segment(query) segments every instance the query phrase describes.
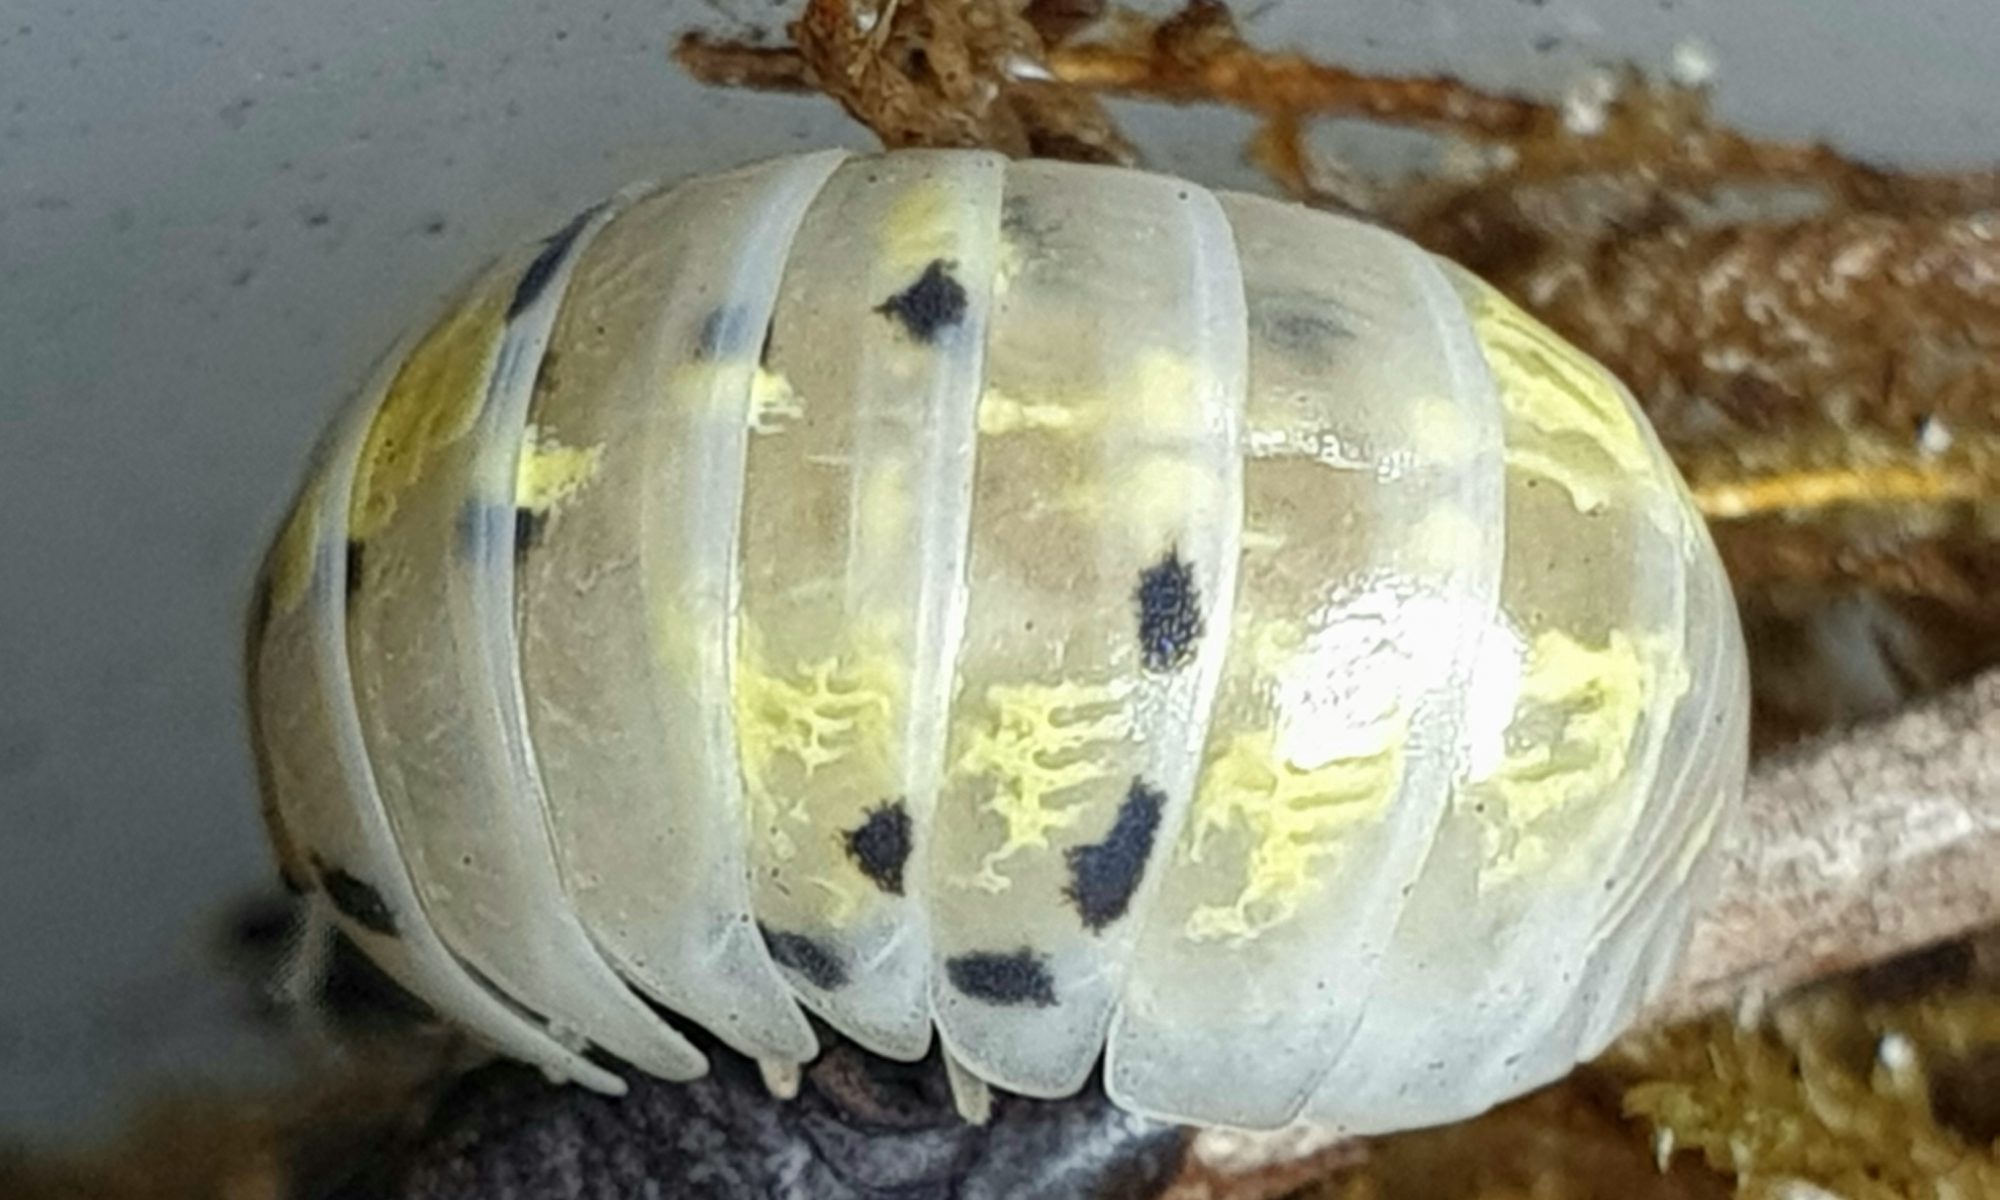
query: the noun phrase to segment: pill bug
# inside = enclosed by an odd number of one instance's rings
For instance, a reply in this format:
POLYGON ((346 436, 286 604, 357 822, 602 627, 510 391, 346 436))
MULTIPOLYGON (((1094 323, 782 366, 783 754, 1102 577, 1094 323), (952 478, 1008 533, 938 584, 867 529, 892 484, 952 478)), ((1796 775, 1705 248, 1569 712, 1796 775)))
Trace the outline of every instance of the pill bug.
POLYGON ((961 1109, 976 1118, 991 1086, 1041 1098, 1075 1093, 1101 1059, 1106 1093, 1131 1111, 1190 1123, 1268 1129, 1299 1118, 1366 1133, 1464 1117, 1559 1075, 1609 1042, 1671 971, 1745 769, 1744 657, 1726 580, 1679 480, 1622 386, 1474 277, 1369 224, 1148 173, 954 151, 804 154, 670 187, 634 188, 481 274, 435 323, 392 352, 327 435, 260 576, 250 635, 250 700, 269 823, 287 876, 399 984, 496 1049, 606 1093, 624 1086, 605 1058, 674 1080, 706 1069, 668 1015, 757 1060, 780 1092, 817 1050, 810 1014, 878 1055, 916 1060, 938 1034, 961 1109))

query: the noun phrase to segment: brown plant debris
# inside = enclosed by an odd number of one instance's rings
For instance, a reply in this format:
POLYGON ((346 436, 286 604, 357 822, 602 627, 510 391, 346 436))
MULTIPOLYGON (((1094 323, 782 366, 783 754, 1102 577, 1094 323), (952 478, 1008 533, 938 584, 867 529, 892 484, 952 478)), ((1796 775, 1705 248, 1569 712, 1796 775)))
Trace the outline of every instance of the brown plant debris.
MULTIPOLYGON (((676 57, 694 76, 710 82, 784 90, 814 89, 832 97, 891 148, 916 146, 985 148, 1016 156, 1039 155, 1094 162, 1133 163, 1137 156, 1092 94, 1054 82, 1044 58, 1045 44, 1028 6, 965 0, 810 0, 801 16, 788 27, 795 44, 781 49, 718 43, 690 33, 677 46, 676 57)), ((1042 6, 1043 24, 1061 24, 1042 6)))

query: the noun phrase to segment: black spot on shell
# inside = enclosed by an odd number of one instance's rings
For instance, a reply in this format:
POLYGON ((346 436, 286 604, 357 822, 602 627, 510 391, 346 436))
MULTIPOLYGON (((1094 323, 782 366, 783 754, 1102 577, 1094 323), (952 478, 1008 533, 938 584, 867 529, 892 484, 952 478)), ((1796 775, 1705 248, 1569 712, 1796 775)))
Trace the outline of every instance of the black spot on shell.
POLYGON ((532 305, 546 289, 571 246, 599 209, 593 208, 579 214, 560 230, 545 241, 542 248, 524 272, 515 289, 507 314, 510 320, 532 305))
POLYGON ((899 799, 884 803, 870 810, 862 824, 844 835, 846 850, 859 869, 885 893, 903 895, 905 865, 912 848, 912 823, 904 802, 899 799))
POLYGON ((525 507, 517 507, 514 514, 513 541, 515 553, 518 559, 540 543, 548 521, 548 513, 525 507))
POLYGON ((1053 981, 1041 957, 1027 947, 1010 953, 981 952, 965 954, 947 960, 945 967, 948 980, 960 993, 998 1006, 1023 1006, 1048 1007, 1057 1003, 1053 981))
POLYGON ((397 922, 393 913, 376 888, 341 868, 314 858, 314 868, 323 891, 336 910, 367 930, 388 937, 398 936, 397 922))
POLYGON ((359 590, 364 579, 364 543, 350 538, 345 545, 344 589, 347 598, 352 599, 359 590))
POLYGON ((959 324, 964 318, 967 307, 967 295, 964 288, 950 273, 950 264, 940 258, 932 261, 916 281, 878 306, 875 311, 898 321, 918 342, 931 343, 944 331, 959 324))
POLYGON ((842 988, 850 981, 847 967, 825 944, 807 935, 773 930, 760 924, 759 928, 773 960, 821 990, 832 991, 842 988))
POLYGON ((1018 244, 1024 244, 1031 249, 1048 240, 1059 229, 1059 222, 1053 220, 1029 198, 1015 193, 1004 198, 1001 207, 1001 230, 1018 244))
POLYGON ((1172 550, 1158 563, 1142 572, 1135 595, 1142 660, 1146 669, 1157 672, 1171 671, 1185 665, 1192 658, 1195 645, 1203 633, 1200 597, 1190 566, 1179 559, 1177 551, 1172 550))
POLYGON ((1328 352, 1332 344, 1351 336, 1346 328, 1330 314, 1302 305, 1298 307, 1281 307, 1263 313, 1258 323, 1258 333, 1277 348, 1302 357, 1320 356, 1328 352))
POLYGON ((1097 843, 1070 848, 1066 856, 1072 880, 1065 892, 1085 926, 1098 931, 1124 915, 1137 888, 1160 825, 1166 795, 1135 776, 1106 836, 1097 843))
POLYGON ((749 333, 749 313, 740 305, 721 305, 710 311, 702 320, 697 331, 695 353, 697 358, 707 360, 728 357, 747 344, 749 333))

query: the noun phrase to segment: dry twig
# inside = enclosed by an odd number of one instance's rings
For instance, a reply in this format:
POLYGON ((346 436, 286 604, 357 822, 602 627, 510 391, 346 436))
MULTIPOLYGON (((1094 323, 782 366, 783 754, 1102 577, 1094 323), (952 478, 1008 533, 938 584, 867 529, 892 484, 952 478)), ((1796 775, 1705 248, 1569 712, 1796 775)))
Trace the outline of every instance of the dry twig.
POLYGON ((1741 826, 1725 844, 1726 864, 1718 896, 1697 921, 1688 958, 1656 1016, 1685 1015, 1769 996, 1812 979, 1862 966, 2000 922, 2000 671, 1888 720, 1777 755, 1757 766, 1741 826))

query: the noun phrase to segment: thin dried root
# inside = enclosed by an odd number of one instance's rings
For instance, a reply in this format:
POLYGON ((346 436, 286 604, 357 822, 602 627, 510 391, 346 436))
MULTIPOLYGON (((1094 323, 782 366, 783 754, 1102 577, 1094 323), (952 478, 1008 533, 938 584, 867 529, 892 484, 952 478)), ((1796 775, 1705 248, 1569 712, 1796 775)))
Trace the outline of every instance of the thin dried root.
POLYGON ((1391 77, 1366 74, 1314 61, 1301 54, 1260 51, 1245 43, 1222 0, 1193 0, 1177 15, 1150 27, 1135 22, 1136 34, 1101 44, 1067 44, 1051 47, 1047 63, 1058 81, 1095 92, 1178 103, 1217 103, 1271 116, 1345 116, 1441 126, 1466 135, 1511 136, 1557 125, 1557 113, 1547 105, 1479 90, 1447 76, 1391 77))
POLYGON ((1926 505, 2000 499, 2000 483, 1991 472, 1974 463, 1885 462, 1796 469, 1767 475, 1719 480, 1693 486, 1697 507, 1711 520, 1735 520, 1778 513, 1800 515, 1837 506, 1926 505))
POLYGON ((1296 134, 1307 117, 1350 116, 1438 127, 1469 136, 1507 139, 1560 124, 1548 105, 1482 91, 1445 76, 1387 78, 1318 63, 1300 54, 1262 52, 1245 43, 1221 0, 1194 0, 1175 16, 1157 23, 1108 9, 1093 0, 1033 0, 1025 6, 960 0, 810 0, 803 16, 789 27, 794 45, 773 48, 685 35, 675 49, 676 60, 695 78, 710 85, 828 94, 890 146, 972 146, 1081 161, 1134 162, 1138 156, 1098 103, 1099 94, 1180 103, 1219 103, 1263 115, 1271 148, 1290 144, 1291 188, 1306 188, 1296 134), (1082 35, 1100 27, 1114 31, 1108 39, 1085 41, 1082 35))

